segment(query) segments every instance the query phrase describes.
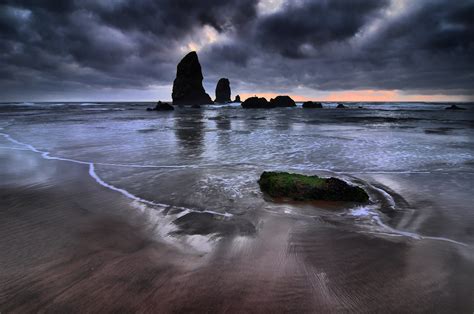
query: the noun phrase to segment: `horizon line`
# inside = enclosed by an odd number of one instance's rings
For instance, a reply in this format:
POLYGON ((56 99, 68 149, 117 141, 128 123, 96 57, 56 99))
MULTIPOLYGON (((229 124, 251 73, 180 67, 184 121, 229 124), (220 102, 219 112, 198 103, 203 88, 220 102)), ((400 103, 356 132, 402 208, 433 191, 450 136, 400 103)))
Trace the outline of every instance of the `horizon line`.
MULTIPOLYGON (((134 102, 139 103, 155 103, 159 101, 167 103, 173 103, 172 100, 111 100, 75 100, 71 101, 67 100, 43 100, 39 101, 31 100, 24 100, 22 101, 0 101, 0 104, 23 103, 130 103, 134 102)), ((453 100, 445 101, 447 100, 431 101, 409 100, 399 100, 401 101, 393 100, 382 101, 364 100, 353 100, 349 101, 345 100, 293 100, 297 103, 303 103, 308 101, 326 103, 358 103, 362 102, 367 103, 474 103, 474 101, 466 100, 453 100)), ((230 101, 229 103, 237 103, 234 101, 230 101)), ((206 104, 204 105, 212 105, 216 103, 206 104)))

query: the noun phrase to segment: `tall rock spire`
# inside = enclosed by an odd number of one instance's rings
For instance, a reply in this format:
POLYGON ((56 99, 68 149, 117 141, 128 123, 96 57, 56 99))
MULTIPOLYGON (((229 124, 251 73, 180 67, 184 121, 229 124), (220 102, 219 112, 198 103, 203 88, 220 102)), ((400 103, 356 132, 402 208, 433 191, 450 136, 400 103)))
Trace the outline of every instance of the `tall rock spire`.
POLYGON ((231 94, 230 83, 228 79, 226 78, 222 78, 218 81, 215 92, 216 97, 215 102, 218 103, 224 103, 231 102, 231 94))
POLYGON ((174 105, 192 105, 211 104, 213 103, 209 95, 205 91, 202 84, 203 78, 201 67, 196 51, 192 51, 185 56, 179 63, 177 67, 177 73, 173 85, 172 97, 174 105))

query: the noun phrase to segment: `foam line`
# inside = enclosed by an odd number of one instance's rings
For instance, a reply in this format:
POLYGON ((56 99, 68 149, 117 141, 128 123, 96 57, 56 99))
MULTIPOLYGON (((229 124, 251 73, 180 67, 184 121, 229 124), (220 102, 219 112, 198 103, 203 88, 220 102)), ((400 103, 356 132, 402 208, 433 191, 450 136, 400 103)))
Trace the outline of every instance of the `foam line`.
MULTIPOLYGON (((95 164, 92 162, 83 161, 66 158, 51 156, 49 152, 39 150, 33 146, 19 141, 13 138, 8 134, 4 133, 0 133, 4 137, 8 140, 13 143, 24 147, 28 150, 33 152, 38 153, 45 159, 50 160, 54 160, 70 162, 83 165, 88 165, 89 169, 88 173, 97 183, 104 187, 109 189, 120 193, 126 197, 133 200, 149 205, 160 207, 168 207, 172 205, 157 203, 141 198, 127 191, 127 190, 116 187, 106 182, 100 178, 97 174, 95 170, 95 164)), ((173 206, 175 208, 188 212, 205 213, 227 217, 232 217, 233 215, 229 213, 222 213, 209 210, 202 210, 204 211, 190 209, 188 208, 173 206)), ((112 163, 107 165, 113 165, 112 163)), ((99 163, 100 165, 104 164, 99 163)))
POLYGON ((371 232, 363 231, 366 233, 379 234, 391 236, 406 237, 411 238, 417 240, 429 240, 449 242, 455 244, 468 247, 468 244, 447 238, 441 237, 424 236, 417 233, 406 231, 396 229, 391 227, 383 222, 379 214, 373 206, 368 206, 366 207, 357 207, 350 210, 350 215, 354 217, 368 217, 379 226, 383 230, 379 231, 369 231, 371 232))
POLYGON ((419 234, 395 229, 383 223, 379 216, 375 215, 371 217, 373 218, 373 220, 381 227, 385 229, 391 233, 396 235, 403 236, 419 240, 425 239, 429 240, 442 241, 451 243, 467 247, 469 246, 468 244, 450 239, 448 238, 440 237, 424 236, 419 234))
MULTIPOLYGON (((162 204, 143 199, 127 191, 127 190, 116 187, 102 180, 96 173, 94 163, 66 158, 51 156, 49 152, 39 150, 33 146, 14 139, 8 134, 4 133, 0 133, 3 136, 12 143, 22 146, 33 152, 41 154, 44 159, 51 160, 56 160, 70 162, 89 166, 89 174, 97 183, 106 188, 120 193, 130 199, 149 205, 161 207, 167 207, 172 205, 162 204)), ((352 216, 362 216, 367 215, 371 217, 379 226, 388 231, 387 235, 399 236, 403 236, 419 240, 426 239, 430 240, 450 242, 451 243, 464 246, 470 246, 465 243, 442 237, 423 236, 415 233, 398 230, 391 227, 382 222, 379 215, 370 213, 367 211, 362 211, 359 209, 352 212, 352 216)), ((190 212, 205 213, 227 217, 232 217, 233 215, 229 213, 223 213, 207 210, 202 211, 181 207, 172 206, 183 211, 183 215, 190 212)), ((391 207, 395 208, 395 202, 391 196, 381 188, 372 187, 383 193, 388 199, 391 207)), ((126 166, 128 165, 96 163, 100 165, 121 166, 126 166)), ((148 166, 151 167, 166 167, 170 168, 174 166, 148 166)), ((297 214, 296 216, 314 217, 310 216, 297 214)), ((3 147, 10 149, 19 149, 17 148, 13 148, 3 147)), ((268 210, 269 212, 276 213, 268 210)))
POLYGON ((376 190, 382 194, 384 195, 390 206, 390 208, 394 210, 396 206, 396 204, 394 198, 388 193, 385 190, 372 185, 370 185, 371 188, 376 190))

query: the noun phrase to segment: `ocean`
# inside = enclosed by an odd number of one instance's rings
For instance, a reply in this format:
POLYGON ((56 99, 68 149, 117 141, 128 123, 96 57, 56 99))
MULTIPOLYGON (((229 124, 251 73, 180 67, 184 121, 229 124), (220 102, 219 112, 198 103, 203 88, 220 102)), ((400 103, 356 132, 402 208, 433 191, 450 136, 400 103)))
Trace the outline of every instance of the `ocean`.
MULTIPOLYGON (((4 177, 0 190, 20 186, 22 190, 40 191, 44 188, 61 188, 54 179, 57 173, 48 166, 43 168, 44 162, 60 163, 65 167, 78 165, 95 186, 129 200, 130 208, 145 216, 146 225, 152 227, 151 241, 160 241, 179 251, 206 257, 206 267, 227 269, 228 261, 235 263, 239 275, 220 273, 221 290, 236 293, 224 283, 231 279, 257 293, 262 285, 269 287, 259 308, 269 310, 276 304, 287 304, 289 310, 331 310, 336 303, 342 311, 364 310, 378 311, 381 302, 396 311, 411 310, 416 304, 421 311, 470 312, 474 307, 474 104, 459 104, 466 111, 445 111, 446 103, 347 103, 347 109, 335 109, 337 103, 323 103, 324 109, 285 108, 266 110, 240 108, 240 104, 212 105, 197 109, 180 107, 170 112, 146 112, 154 104, 141 102, 105 103, 0 103, 0 175, 4 177), (282 171, 341 178, 366 190, 370 196, 370 204, 300 203, 273 202, 261 194, 257 181, 262 171, 282 171), (275 267, 271 275, 263 276, 267 268, 275 267), (301 295, 308 295, 310 302, 300 302, 301 295)), ((211 287, 197 293, 203 297, 215 292, 211 287)), ((15 309, 14 302, 5 298, 6 309, 15 309)), ((254 297, 243 297, 247 306, 254 305, 254 297)), ((15 204, 15 193, 11 194, 7 204, 15 204)), ((246 309, 232 301, 233 309, 246 309)), ((7 265, 14 267, 13 254, 7 265)), ((205 281, 207 277, 200 273, 198 279, 205 281)))

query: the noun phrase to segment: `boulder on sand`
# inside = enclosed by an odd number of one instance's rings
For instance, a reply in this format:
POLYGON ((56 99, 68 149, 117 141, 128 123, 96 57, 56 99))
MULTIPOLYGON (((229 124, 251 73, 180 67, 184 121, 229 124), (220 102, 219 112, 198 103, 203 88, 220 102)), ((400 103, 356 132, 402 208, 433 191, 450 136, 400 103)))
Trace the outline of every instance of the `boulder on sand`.
POLYGON ((174 110, 174 107, 171 105, 167 103, 164 103, 160 101, 158 101, 155 107, 156 108, 147 108, 147 111, 169 111, 174 110))
POLYGON ((445 110, 466 110, 466 108, 460 107, 454 104, 450 106, 445 108, 445 110))
POLYGON ((215 102, 218 103, 226 103, 231 102, 231 94, 230 83, 228 79, 226 78, 221 78, 218 82, 216 86, 215 94, 216 96, 215 102))
POLYGON ((306 109, 319 109, 323 108, 322 104, 319 102, 308 101, 304 102, 302 107, 306 109))
POLYGON ((213 103, 209 95, 205 91, 202 84, 203 78, 201 67, 196 51, 192 51, 185 56, 179 63, 177 67, 177 73, 173 85, 172 97, 174 105, 212 104, 213 103))
POLYGON ((270 100, 270 104, 274 105, 272 106, 275 107, 296 107, 296 104, 292 98, 286 95, 282 96, 278 96, 270 100))
POLYGON ((271 104, 263 97, 260 98, 255 96, 256 97, 251 97, 245 100, 241 105, 243 108, 248 109, 266 109, 273 108, 275 107, 271 104))
POLYGON ((336 201, 358 202, 363 203, 369 201, 369 196, 362 188, 351 185, 342 180, 333 177, 329 178, 323 178, 316 176, 308 176, 299 174, 295 174, 283 172, 263 172, 258 182, 260 187, 261 191, 274 198, 285 198, 300 201, 325 200, 336 201))

